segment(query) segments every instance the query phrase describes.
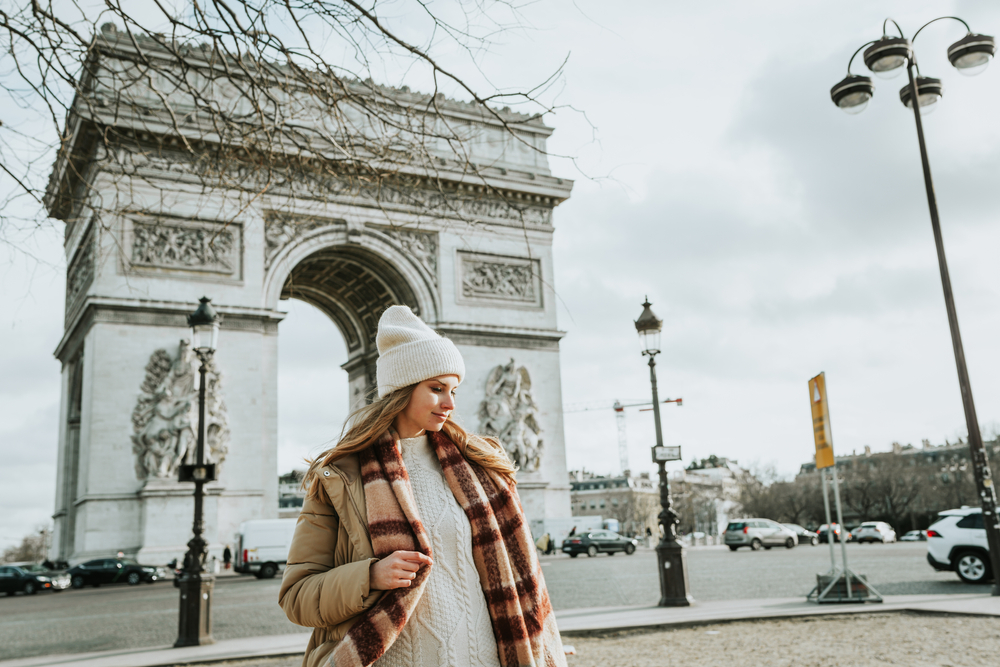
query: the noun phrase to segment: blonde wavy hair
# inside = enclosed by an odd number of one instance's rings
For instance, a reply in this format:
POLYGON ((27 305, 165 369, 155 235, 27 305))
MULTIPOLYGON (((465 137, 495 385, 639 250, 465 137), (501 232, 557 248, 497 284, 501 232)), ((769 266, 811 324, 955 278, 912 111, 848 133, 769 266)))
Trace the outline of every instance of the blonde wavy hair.
MULTIPOLYGON (((394 391, 379 399, 352 412, 345 422, 341 437, 336 445, 310 461, 310 467, 303 481, 303 485, 311 496, 319 491, 319 485, 314 483, 318 476, 319 468, 326 466, 345 456, 363 451, 392 429, 395 418, 406 408, 415 389, 419 385, 415 384, 394 391)), ((511 461, 500 442, 494 438, 470 434, 460 425, 449 418, 442 427, 442 431, 455 444, 459 451, 467 460, 504 477, 512 486, 516 484, 515 475, 517 469, 511 461)))

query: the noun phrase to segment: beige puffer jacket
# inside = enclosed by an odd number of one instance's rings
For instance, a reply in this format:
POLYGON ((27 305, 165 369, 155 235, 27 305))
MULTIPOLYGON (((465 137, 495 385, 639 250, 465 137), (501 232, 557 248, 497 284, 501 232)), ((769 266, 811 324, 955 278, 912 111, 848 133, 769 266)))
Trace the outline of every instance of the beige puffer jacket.
POLYGON ((370 590, 369 568, 375 560, 367 525, 366 506, 358 456, 350 455, 319 469, 319 480, 323 493, 305 500, 294 534, 279 594, 279 604, 294 624, 315 628, 306 650, 303 667, 318 667, 325 664, 335 646, 364 611, 374 605, 382 593, 370 590))

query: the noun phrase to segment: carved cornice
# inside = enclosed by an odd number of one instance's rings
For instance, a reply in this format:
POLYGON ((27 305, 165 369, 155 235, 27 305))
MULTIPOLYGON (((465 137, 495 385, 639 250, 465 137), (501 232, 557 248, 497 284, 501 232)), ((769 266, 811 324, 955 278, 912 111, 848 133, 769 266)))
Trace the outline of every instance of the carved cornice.
MULTIPOLYGON (((194 303, 97 298, 89 297, 65 330, 64 335, 54 352, 54 356, 65 363, 72 356, 91 327, 98 323, 113 323, 137 325, 171 327, 184 330, 188 330, 187 317, 196 308, 194 303)), ((285 317, 285 313, 263 309, 215 306, 224 317, 221 326, 222 330, 249 331, 272 335, 277 333, 279 322, 285 317)))

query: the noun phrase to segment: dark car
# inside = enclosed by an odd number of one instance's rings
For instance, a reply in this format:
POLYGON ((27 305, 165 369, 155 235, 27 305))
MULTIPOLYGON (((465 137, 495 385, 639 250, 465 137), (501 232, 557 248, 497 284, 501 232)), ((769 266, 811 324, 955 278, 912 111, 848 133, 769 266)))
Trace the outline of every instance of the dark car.
MULTIPOLYGON (((827 524, 823 524, 817 530, 817 534, 820 542, 824 543, 828 543, 828 528, 827 524)), ((836 523, 833 523, 834 542, 838 543, 841 541, 842 535, 842 530, 840 525, 836 523)), ((853 537, 850 531, 846 531, 847 535, 846 536, 849 543, 853 537)))
POLYGON ((620 551, 630 555, 634 553, 638 543, 636 539, 622 536, 612 531, 606 530, 598 530, 569 537, 562 543, 562 551, 573 558, 584 552, 590 557, 594 557, 599 553, 607 553, 611 555, 620 551))
POLYGON ((819 542, 819 537, 816 533, 805 528, 797 524, 782 524, 787 528, 792 530, 797 534, 798 544, 809 544, 815 547, 819 542))
POLYGON ((51 590, 60 591, 70 587, 70 576, 64 572, 53 571, 38 564, 32 563, 18 563, 0 566, 0 591, 11 597, 18 592, 22 592, 26 595, 32 595, 42 590, 51 590))
POLYGON ((164 577, 165 573, 161 568, 139 564, 134 560, 122 558, 108 558, 88 561, 70 568, 67 573, 71 576, 72 587, 80 589, 88 585, 97 587, 104 584, 127 583, 131 585, 137 585, 143 582, 152 583, 164 577))

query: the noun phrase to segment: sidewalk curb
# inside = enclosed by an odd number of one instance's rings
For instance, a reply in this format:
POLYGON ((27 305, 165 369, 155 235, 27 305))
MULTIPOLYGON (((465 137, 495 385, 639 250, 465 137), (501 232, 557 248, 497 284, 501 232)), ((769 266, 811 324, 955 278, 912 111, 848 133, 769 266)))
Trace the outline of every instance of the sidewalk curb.
MULTIPOLYGON (((763 621, 842 616, 846 614, 909 613, 981 617, 1000 617, 1000 599, 984 594, 886 596, 884 603, 847 604, 843 605, 807 603, 802 597, 789 598, 710 601, 687 607, 666 608, 645 606, 566 609, 555 612, 562 637, 605 636, 619 632, 652 631, 748 621, 763 621)), ((172 667, 182 665, 212 665, 227 661, 302 656, 310 637, 309 632, 222 640, 212 645, 181 648, 166 646, 76 654, 38 656, 0 662, 0 667, 172 667)))

